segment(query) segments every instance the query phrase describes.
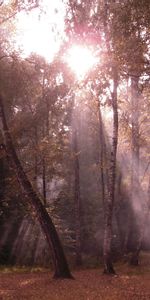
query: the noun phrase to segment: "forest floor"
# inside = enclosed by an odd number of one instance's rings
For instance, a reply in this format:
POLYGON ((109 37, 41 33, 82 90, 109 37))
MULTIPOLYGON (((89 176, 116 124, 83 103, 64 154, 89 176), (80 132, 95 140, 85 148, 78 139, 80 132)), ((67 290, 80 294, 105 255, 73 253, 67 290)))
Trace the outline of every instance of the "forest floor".
POLYGON ((31 272, 24 271, 22 272, 11 271, 7 269, 0 271, 0 300, 5 300, 9 299, 20 300, 28 299, 39 300, 107 300, 150 300, 150 266, 140 266, 136 268, 132 268, 124 264, 115 268, 117 269, 119 275, 115 276, 102 275, 102 269, 90 269, 74 271, 73 274, 76 280, 52 280, 52 273, 47 271, 31 272))

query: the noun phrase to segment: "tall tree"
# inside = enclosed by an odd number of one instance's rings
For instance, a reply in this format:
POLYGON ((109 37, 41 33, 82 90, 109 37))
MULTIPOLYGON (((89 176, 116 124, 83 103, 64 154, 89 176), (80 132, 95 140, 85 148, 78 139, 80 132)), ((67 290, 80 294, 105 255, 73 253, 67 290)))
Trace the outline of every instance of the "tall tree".
MULTIPOLYGON (((75 236, 76 242, 76 265, 78 265, 78 266, 82 264, 81 245, 81 204, 80 185, 80 168, 79 155, 80 151, 78 145, 78 133, 77 129, 76 124, 72 125, 74 126, 72 136, 73 141, 74 167, 74 196, 75 214, 75 232, 76 238, 75 236)), ((74 121, 77 122, 77 120, 74 121)))
POLYGON ((1 118, 3 126, 4 138, 5 136, 6 149, 8 156, 15 170, 18 180, 20 184, 27 196, 33 209, 35 210, 42 229, 46 237, 52 255, 52 259, 54 267, 55 272, 54 274, 54 278, 72 278, 64 253, 61 243, 54 225, 51 219, 43 205, 40 199, 36 193, 33 189, 31 184, 27 177, 26 173, 25 173, 16 153, 9 130, 6 119, 3 104, 3 99, 0 95, 0 110, 1 118))
POLYGON ((118 135, 118 112, 117 99, 118 77, 117 69, 115 67, 113 75, 113 84, 114 88, 112 94, 112 98, 113 120, 113 129, 112 140, 111 153, 109 171, 109 175, 108 194, 108 198, 106 199, 105 208, 105 219, 104 240, 104 272, 108 274, 115 274, 114 268, 113 268, 111 251, 112 231, 112 224, 113 212, 115 196, 115 192, 116 170, 116 157, 117 153, 118 135))
POLYGON ((104 8, 104 17, 103 22, 105 38, 106 47, 110 61, 110 65, 112 73, 111 76, 113 83, 113 90, 111 94, 112 108, 113 114, 112 137, 112 141, 110 159, 109 174, 108 193, 108 197, 105 204, 105 218, 104 241, 104 273, 111 274, 115 274, 112 262, 111 252, 112 232, 112 223, 115 194, 116 170, 116 163, 117 159, 116 157, 117 153, 118 137, 118 98, 117 94, 119 74, 118 73, 118 67, 114 55, 113 40, 110 32, 111 30, 111 25, 109 21, 109 15, 111 11, 111 3, 107 0, 103 2, 104 8))
MULTIPOLYGON (((104 247, 104 263, 105 267, 104 272, 109 274, 115 273, 112 262, 111 252, 112 230, 112 220, 114 203, 115 191, 116 163, 116 158, 118 138, 118 116, 117 99, 118 77, 119 77, 118 72, 117 64, 115 58, 113 44, 113 39, 111 33, 111 25, 113 24, 112 19, 114 20, 114 16, 111 1, 101 1, 103 2, 92 1, 91 5, 82 0, 79 4, 78 1, 69 1, 70 9, 72 15, 72 19, 67 22, 73 26, 69 27, 69 36, 72 41, 72 34, 74 31, 77 41, 89 44, 94 43, 99 49, 101 41, 101 47, 103 47, 105 52, 105 57, 103 54, 104 59, 108 58, 107 68, 106 72, 106 65, 104 68, 103 76, 108 78, 107 86, 109 86, 111 80, 113 83, 113 90, 111 94, 111 99, 113 115, 112 136, 111 154, 109 166, 109 176, 108 195, 105 204, 104 247), (101 39, 101 32, 99 31, 103 31, 105 38, 101 39)), ((95 75, 98 78, 99 73, 95 75)), ((115 6, 115 1, 113 3, 115 6)), ((105 65, 105 62, 102 63, 105 65)))

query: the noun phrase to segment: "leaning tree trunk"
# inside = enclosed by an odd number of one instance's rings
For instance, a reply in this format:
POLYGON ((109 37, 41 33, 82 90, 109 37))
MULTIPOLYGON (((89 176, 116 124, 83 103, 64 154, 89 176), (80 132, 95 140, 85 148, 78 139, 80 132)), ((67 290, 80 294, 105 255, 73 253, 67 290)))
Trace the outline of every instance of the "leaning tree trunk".
POLYGON ((9 130, 6 119, 3 104, 3 100, 0 94, 0 114, 2 122, 5 141, 6 146, 6 150, 10 161, 13 166, 19 182, 24 191, 28 198, 32 208, 35 210, 38 219, 44 234, 45 234, 50 250, 51 250, 52 260, 54 267, 54 278, 72 278, 65 256, 63 249, 56 230, 54 225, 50 217, 42 203, 40 199, 34 190, 25 172, 24 171, 19 159, 15 150, 9 130))
POLYGON ((109 173, 109 179, 108 194, 105 205, 105 209, 104 240, 103 248, 104 264, 104 273, 107 274, 115 274, 115 271, 113 267, 111 250, 112 234, 112 224, 113 212, 114 202, 115 190, 116 168, 116 155, 117 151, 118 135, 118 117, 117 98, 118 76, 116 68, 114 66, 113 71, 113 77, 114 87, 112 95, 112 99, 113 119, 113 125, 112 142, 109 173))

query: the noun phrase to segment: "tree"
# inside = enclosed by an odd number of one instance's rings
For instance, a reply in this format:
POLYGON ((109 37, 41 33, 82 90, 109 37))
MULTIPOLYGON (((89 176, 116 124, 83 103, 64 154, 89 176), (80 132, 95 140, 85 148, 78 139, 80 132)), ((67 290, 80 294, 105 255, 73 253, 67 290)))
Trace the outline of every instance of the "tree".
POLYGON ((113 36, 115 41, 115 50, 118 57, 118 60, 123 76, 130 80, 129 93, 130 108, 131 117, 129 117, 131 129, 131 175, 130 196, 132 209, 130 221, 130 227, 134 227, 131 229, 132 249, 133 252, 130 263, 134 265, 138 265, 139 253, 139 240, 141 240, 142 216, 143 199, 145 198, 140 181, 140 167, 142 166, 142 162, 140 154, 141 143, 140 141, 141 137, 140 128, 141 112, 140 108, 142 108, 141 103, 143 96, 142 94, 144 90, 144 76, 147 76, 149 72, 147 68, 147 58, 148 52, 147 43, 149 39, 149 35, 148 31, 149 25, 147 14, 150 9, 148 1, 144 1, 141 6, 141 1, 134 1, 132 2, 128 1, 117 7, 116 22, 114 28, 115 32, 113 36), (121 25, 118 27, 117 23, 121 25))
POLYGON ((6 146, 6 150, 10 160, 15 169, 16 174, 20 183, 28 198, 32 207, 36 212, 37 216, 43 231, 46 237, 51 251, 54 268, 55 271, 54 278, 72 278, 60 241, 56 230, 53 224, 51 219, 36 193, 33 189, 31 184, 26 175, 19 160, 13 144, 12 140, 6 120, 3 104, 3 99, 0 95, 0 107, 1 117, 6 146))
POLYGON ((109 274, 115 274, 115 271, 113 267, 112 260, 111 250, 112 236, 112 224, 113 212, 115 197, 115 193, 116 171, 116 160, 118 140, 118 113, 117 92, 119 80, 118 68, 117 63, 114 56, 114 51, 112 38, 111 33, 111 27, 113 23, 113 19, 114 17, 112 13, 112 21, 110 22, 108 17, 111 11, 111 6, 109 1, 103 1, 103 28, 105 36, 105 45, 107 53, 109 57, 110 62, 111 78, 113 82, 113 90, 111 94, 111 99, 113 115, 112 136, 112 143, 110 153, 109 171, 108 176, 108 192, 107 199, 105 199, 105 214, 104 237, 103 253, 104 257, 104 273, 109 274))
MULTIPOLYGON (((73 102, 74 106, 73 110, 75 110, 73 113, 72 132, 72 141, 73 153, 74 159, 73 157, 74 163, 74 199, 75 219, 75 237, 76 243, 75 247, 76 255, 76 265, 80 266, 81 265, 82 265, 81 243, 81 202, 80 183, 80 163, 79 158, 80 152, 78 138, 79 132, 77 126, 78 119, 76 110, 77 110, 75 103, 75 98, 73 102)), ((75 97, 75 95, 72 96, 75 97)))
MULTIPOLYGON (((139 119, 138 105, 140 94, 140 88, 142 77, 148 70, 148 63, 147 58, 149 54, 147 47, 149 39, 149 29, 148 12, 150 8, 148 1, 141 2, 139 1, 92 1, 90 4, 85 1, 70 1, 68 6, 69 12, 69 16, 67 20, 67 31, 70 41, 75 40, 80 43, 91 45, 95 45, 103 63, 97 67, 94 73, 86 79, 87 83, 89 78, 92 82, 91 86, 95 93, 97 86, 94 81, 95 77, 102 85, 106 77, 107 85, 107 91, 106 95, 100 86, 100 90, 102 97, 106 96, 109 97, 109 104, 112 108, 113 114, 112 137, 112 145, 110 145, 109 177, 108 192, 108 196, 105 201, 105 229, 104 248, 109 248, 106 252, 111 252, 112 227, 113 227, 112 219, 115 195, 116 158, 118 139, 118 89, 127 78, 131 80, 131 84, 132 112, 132 162, 132 181, 134 186, 135 180, 137 188, 137 179, 139 159, 139 119), (103 70, 100 72, 100 68, 103 70)), ((132 199, 135 193, 132 189, 132 199)), ((122 107, 119 102, 119 109, 122 107)), ((106 254, 103 256, 112 256, 106 254)), ((133 210, 135 209, 133 204, 133 210)))

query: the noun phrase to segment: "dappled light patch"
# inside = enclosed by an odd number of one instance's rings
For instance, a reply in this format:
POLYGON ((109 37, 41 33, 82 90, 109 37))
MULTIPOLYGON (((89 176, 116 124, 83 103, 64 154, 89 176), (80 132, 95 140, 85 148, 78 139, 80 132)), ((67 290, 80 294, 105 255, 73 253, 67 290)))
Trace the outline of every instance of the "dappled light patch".
POLYGON ((34 283, 36 281, 33 279, 29 279, 22 281, 20 284, 21 287, 24 286, 34 283))

